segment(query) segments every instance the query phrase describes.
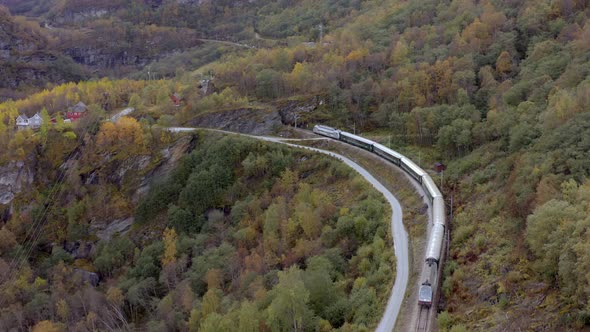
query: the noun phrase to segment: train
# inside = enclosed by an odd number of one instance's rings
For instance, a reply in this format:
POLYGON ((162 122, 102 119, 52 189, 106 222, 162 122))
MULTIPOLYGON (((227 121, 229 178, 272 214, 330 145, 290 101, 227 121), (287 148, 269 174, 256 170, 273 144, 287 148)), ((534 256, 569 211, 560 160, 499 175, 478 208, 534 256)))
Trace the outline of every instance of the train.
POLYGON ((323 125, 315 125, 313 129, 314 133, 350 144, 361 148, 371 152, 401 168, 412 178, 421 185, 431 205, 432 219, 433 223, 427 245, 423 271, 426 271, 427 278, 420 285, 418 292, 418 304, 429 308, 432 304, 433 296, 437 282, 437 274, 446 227, 446 216, 444 199, 442 194, 430 176, 419 166, 403 155, 380 144, 354 134, 349 133, 338 129, 323 125))

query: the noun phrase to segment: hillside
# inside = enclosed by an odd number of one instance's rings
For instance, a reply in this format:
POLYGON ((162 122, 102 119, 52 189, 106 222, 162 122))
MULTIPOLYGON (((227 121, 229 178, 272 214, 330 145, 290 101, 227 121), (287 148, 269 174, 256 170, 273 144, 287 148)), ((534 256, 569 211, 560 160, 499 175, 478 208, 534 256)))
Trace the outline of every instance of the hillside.
MULTIPOLYGON (((193 1, 154 1, 142 0, 122 1, 112 0, 90 1, 67 0, 61 1, 30 0, 24 1, 0 0, 0 6, 6 6, 2 10, 4 30, 20 30, 16 36, 1 36, 4 61, 0 67, 9 79, 5 84, 13 94, 6 91, 2 99, 23 96, 14 93, 15 89, 39 88, 48 83, 60 83, 98 77, 124 77, 128 75, 144 79, 171 77, 179 70, 193 70, 219 58, 224 54, 233 54, 237 50, 229 44, 215 47, 202 42, 207 39, 222 42, 236 42, 257 47, 272 47, 278 44, 299 43, 317 39, 320 33, 319 26, 330 20, 332 29, 341 25, 360 8, 358 2, 338 1, 330 3, 312 2, 277 3, 273 1, 216 1, 201 4, 193 1), (35 45, 26 45, 28 52, 37 51, 37 56, 23 59, 13 47, 20 44, 22 39, 34 41, 35 45)), ((324 33, 330 30, 327 25, 321 29, 324 33)))
MULTIPOLYGON (((98 329, 118 327, 157 330, 243 330, 247 328, 279 330, 294 323, 305 328, 362 330, 376 325, 384 309, 395 268, 390 230, 383 198, 349 168, 328 158, 244 139, 222 137, 216 134, 176 137, 159 127, 192 113, 188 104, 181 112, 171 104, 168 92, 183 86, 183 82, 114 80, 105 80, 64 84, 22 100, 0 103, 0 143, 8 148, 0 151, 0 281, 1 289, 0 330, 57 328, 98 329), (44 122, 38 130, 16 130, 14 120, 18 113, 30 116, 39 111, 44 122), (82 100, 89 104, 86 116, 73 123, 65 123, 63 111, 82 100), (123 117, 115 123, 104 121, 126 104, 136 106, 135 118, 123 117), (297 297, 285 290, 298 287, 297 297), (31 246, 31 234, 36 234, 35 246, 31 246), (297 310, 292 313, 290 303, 294 302, 297 310)), ((192 96, 197 105, 234 107, 248 101, 232 100, 230 93, 192 96)))
POLYGON ((574 212, 588 207, 583 188, 590 171, 585 162, 588 156, 587 123, 590 63, 588 8, 585 2, 519 2, 491 1, 482 3, 433 1, 402 2, 390 1, 378 5, 370 3, 349 24, 324 37, 325 44, 311 48, 302 45, 258 52, 249 57, 230 58, 202 69, 216 74, 216 87, 230 87, 251 99, 264 101, 305 96, 319 96, 323 101, 314 112, 302 114, 302 123, 320 121, 351 130, 376 131, 375 135, 418 160, 421 153, 429 161, 442 160, 449 165, 445 178, 445 193, 454 198, 455 217, 451 225, 451 260, 447 263, 443 288, 443 313, 438 320, 442 329, 508 330, 530 328, 545 330, 584 327, 588 322, 588 293, 575 286, 587 284, 583 268, 587 253, 580 244, 586 242, 585 215, 574 212), (556 206, 571 207, 571 213, 555 215, 556 206), (553 219, 561 220, 559 227, 546 224, 553 219))
POLYGON ((0 71, 5 79, 0 84, 0 100, 15 99, 40 90, 50 84, 57 85, 67 82, 76 82, 92 78, 107 77, 123 77, 132 73, 143 79, 172 76, 180 69, 190 66, 197 67, 218 58, 224 53, 233 51, 205 45, 198 40, 199 35, 195 30, 178 27, 165 27, 152 24, 133 24, 121 20, 116 17, 103 17, 94 11, 90 14, 77 21, 75 25, 65 25, 38 17, 13 16, 5 7, 0 6, 0 71), (141 70, 153 62, 157 62, 151 74, 145 73, 140 74, 141 70), (199 56, 201 60, 193 60, 193 56, 199 56))
MULTIPOLYGON (((0 231, 0 280, 3 284, 0 317, 0 327, 4 330, 23 328, 73 327, 77 329, 132 328, 155 330, 200 330, 205 331, 259 329, 281 330, 294 324, 306 329, 363 329, 376 325, 387 299, 394 261, 385 206, 382 197, 352 170, 328 158, 268 144, 211 134, 176 138, 155 128, 144 128, 132 118, 123 117, 116 123, 104 122, 94 137, 87 137, 74 154, 62 149, 78 136, 65 128, 47 130, 45 139, 28 135, 23 164, 30 177, 10 201, 2 203, 4 224, 0 231), (31 226, 40 222, 47 225, 27 260, 23 261, 21 246, 31 226), (15 261, 23 265, 18 273, 8 266, 15 261), (52 196, 52 203, 44 213, 43 201, 52 196), (60 166, 63 156, 71 157, 60 166)), ((0 173, 17 166, 9 163, 0 169, 0 173)))
POLYGON ((19 97, 33 88, 43 88, 49 81, 58 84, 70 81, 78 81, 88 77, 86 72, 70 58, 57 51, 55 47, 56 41, 49 36, 35 23, 22 18, 14 18, 4 8, 0 7, 0 74, 3 78, 0 82, 0 100, 19 97))
MULTIPOLYGON (((47 8, 42 1, 0 1, 16 13, 50 24, 62 42, 57 54, 96 71, 96 76, 130 76, 139 81, 110 80, 58 86, 24 100, 0 104, 2 140, 16 147, 26 147, 27 140, 6 131, 19 111, 31 115, 46 108, 51 116, 84 99, 100 115, 128 104, 137 110, 133 116, 150 125, 217 124, 247 120, 248 126, 226 124, 232 128, 249 127, 262 114, 281 114, 281 122, 306 127, 320 122, 366 135, 405 153, 427 170, 436 160, 447 164, 442 189, 453 205, 453 218, 450 224, 450 260, 446 263, 438 321, 440 330, 584 330, 590 325, 587 232, 590 197, 588 191, 590 136, 590 6, 587 1, 566 0, 518 1, 504 0, 256 1, 59 1, 47 8), (199 44, 202 38, 236 42, 253 48, 199 44), (144 81, 149 63, 167 75, 164 79, 144 81), (137 40, 141 37, 155 42, 154 50, 145 50, 137 40), (180 106, 171 105, 170 94, 182 96, 180 106), (128 50, 134 59, 111 55, 128 50), (105 34, 113 35, 113 43, 97 38, 105 34), (84 56, 98 52, 95 64, 84 56), (186 40, 196 43, 176 48, 186 40), (168 51, 178 49, 169 57, 168 51)), ((43 46, 46 30, 24 30, 20 38, 43 46)), ((6 162, 23 155, 18 149, 11 149, 6 162)))

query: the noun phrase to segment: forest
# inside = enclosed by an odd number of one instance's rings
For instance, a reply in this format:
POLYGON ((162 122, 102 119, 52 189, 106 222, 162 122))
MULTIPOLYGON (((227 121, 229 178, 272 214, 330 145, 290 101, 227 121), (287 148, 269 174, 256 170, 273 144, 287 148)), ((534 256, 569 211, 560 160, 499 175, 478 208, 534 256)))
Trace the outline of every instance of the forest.
POLYGON ((34 133, 29 130, 14 133, 11 145, 20 144, 21 155, 4 156, 10 159, 21 158, 28 163, 35 158, 37 177, 34 188, 13 202, 12 207, 16 210, 0 229, 0 281, 3 285, 0 324, 3 330, 30 328, 36 331, 71 329, 79 330, 114 329, 226 331, 286 330, 294 326, 298 330, 366 330, 376 325, 384 308, 395 271, 387 209, 383 198, 355 172, 330 158, 241 138, 224 137, 220 134, 201 133, 178 138, 134 118, 123 117, 115 123, 86 120, 86 124, 46 126, 34 133), (167 177, 157 176, 161 148, 170 149, 183 141, 190 142, 192 152, 183 155, 167 177), (136 221, 126 234, 105 236, 96 226, 131 217, 136 221), (47 229, 39 238, 28 260, 22 261, 22 250, 26 249, 28 230, 41 220, 47 229), (61 175, 58 166, 76 147, 77 139, 79 154, 61 175), (43 213, 43 203, 55 186, 61 186, 51 206, 43 213), (151 173, 151 190, 139 195, 141 185, 151 173), (18 274, 13 267, 15 261, 20 262, 18 274))
MULTIPOLYGON (((313 103, 313 111, 300 114, 302 126, 323 123, 366 135, 405 153, 428 170, 436 160, 447 164, 442 192, 453 199, 454 217, 450 224, 450 258, 445 267, 438 327, 442 330, 581 330, 590 325, 587 233, 590 109, 590 6, 583 0, 499 0, 261 1, 216 1, 199 5, 192 2, 160 1, 22 1, 2 0, 18 22, 47 22, 56 27, 52 33, 37 23, 26 34, 53 34, 70 39, 70 46, 96 42, 93 33, 106 30, 119 38, 148 33, 147 39, 182 33, 182 40, 209 38, 248 44, 257 48, 237 48, 196 45, 185 53, 184 48, 164 43, 156 44, 155 58, 172 47, 180 51, 175 56, 155 59, 131 41, 126 44, 141 59, 129 70, 116 65, 87 76, 86 72, 34 89, 29 98, 0 104, 0 140, 11 147, 0 160, 26 159, 27 152, 43 143, 32 133, 11 131, 15 114, 42 112, 54 117, 82 99, 103 119, 115 110, 129 105, 139 110, 133 115, 141 127, 143 144, 168 144, 169 138, 159 132, 156 125, 181 125, 202 114, 235 109, 275 109, 289 101, 313 103), (153 62, 165 76, 149 81, 146 64, 153 62), (203 78, 215 82, 215 92, 208 94, 198 92, 203 78), (172 107, 168 97, 175 92, 183 97, 182 107, 172 107), (112 74, 113 70, 129 76, 130 80, 112 74)), ((190 206, 181 198, 152 191, 146 200, 162 195, 170 200, 152 212, 138 204, 136 217, 148 227, 156 222, 145 217, 161 218, 177 234, 207 230, 208 206, 190 206), (194 229, 182 230, 184 217, 204 216, 194 229)), ((308 308, 314 314, 297 323, 336 327, 375 322, 344 315, 345 320, 332 321, 327 315, 308 308)), ((229 183, 202 197, 215 205, 221 201, 238 180, 219 173, 221 183, 229 183)), ((309 257, 299 258, 299 272, 289 272, 287 264, 276 281, 300 275, 304 287, 309 257)), ((225 324, 236 315, 230 304, 215 312, 216 323, 225 324)), ((279 329, 268 318, 268 307, 248 298, 256 307, 261 324, 279 329)), ((70 48, 55 51, 83 67, 70 48)), ((149 317, 147 308, 139 307, 125 314, 149 317)), ((232 296, 226 279, 218 296, 232 296)), ((209 289, 202 285, 192 290, 197 298, 209 289)), ((83 136, 80 128, 64 128, 59 139, 68 131, 83 136)), ((268 169, 256 176, 280 176, 268 169)), ((233 238, 224 241, 235 246, 245 241, 233 238)), ((286 248, 276 248, 275 256, 286 255, 286 248)), ((150 324, 172 324, 167 320, 159 318, 150 324)), ((352 278, 346 270, 338 270, 344 279, 352 278)), ((224 210, 222 219, 227 223, 231 219, 224 210)), ((92 132, 98 135, 102 127, 95 125, 92 132)), ((267 197, 269 206, 281 203, 267 197)), ((283 213, 293 213, 293 207, 286 206, 283 213)), ((213 174, 200 174, 203 182, 213 174)), ((108 278, 124 280, 116 273, 108 278)), ((179 321, 187 321, 187 311, 179 321)))

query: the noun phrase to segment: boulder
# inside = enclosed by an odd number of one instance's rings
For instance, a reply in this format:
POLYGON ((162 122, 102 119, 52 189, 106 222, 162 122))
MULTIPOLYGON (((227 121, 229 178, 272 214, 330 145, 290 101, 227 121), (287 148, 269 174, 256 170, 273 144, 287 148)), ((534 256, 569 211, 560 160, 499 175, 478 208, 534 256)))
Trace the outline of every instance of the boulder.
POLYGON ((81 269, 74 269, 74 273, 75 277, 79 277, 82 282, 87 283, 93 286, 94 287, 98 286, 100 279, 99 275, 96 273, 88 271, 81 269))
POLYGON ((92 243, 81 241, 77 241, 73 242, 64 242, 63 249, 70 254, 71 254, 74 259, 85 259, 90 258, 92 253, 94 249, 94 245, 92 243))

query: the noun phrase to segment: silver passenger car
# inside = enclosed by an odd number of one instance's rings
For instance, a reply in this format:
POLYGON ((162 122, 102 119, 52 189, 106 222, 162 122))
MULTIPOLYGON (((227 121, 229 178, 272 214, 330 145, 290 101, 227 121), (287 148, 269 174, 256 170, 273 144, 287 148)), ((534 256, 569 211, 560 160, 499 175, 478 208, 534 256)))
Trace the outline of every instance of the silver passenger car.
POLYGON ((442 197, 441 193, 430 176, 427 174, 423 176, 422 186, 424 189, 429 198, 431 203, 432 203, 434 199, 438 197, 442 197))
POLYGON ((422 177, 427 174, 417 165, 409 159, 407 157, 403 157, 401 161, 401 163, 400 167, 413 177, 413 178, 421 184, 422 184, 422 177))
POLYGON ((317 134, 325 136, 336 139, 340 139, 340 131, 334 128, 328 126, 320 125, 315 125, 313 129, 313 132, 317 134))
POLYGON ((373 145, 373 149, 374 153, 391 162, 398 166, 401 164, 401 160, 404 156, 388 148, 383 145, 378 143, 374 143, 373 145))
POLYGON ((445 204, 444 200, 441 195, 440 197, 433 198, 433 207, 432 205, 433 213, 433 224, 442 224, 444 227, 446 224, 445 219, 446 215, 445 208, 445 204))
POLYGON ((374 142, 370 140, 364 138, 347 132, 341 131, 340 134, 340 140, 341 140, 347 143, 360 147, 369 151, 373 151, 373 146, 374 142))
POLYGON ((441 251, 443 238, 444 236, 445 228, 444 224, 436 223, 432 226, 432 230, 428 244, 426 254, 426 262, 429 264, 435 263, 438 265, 440 258, 441 251))

